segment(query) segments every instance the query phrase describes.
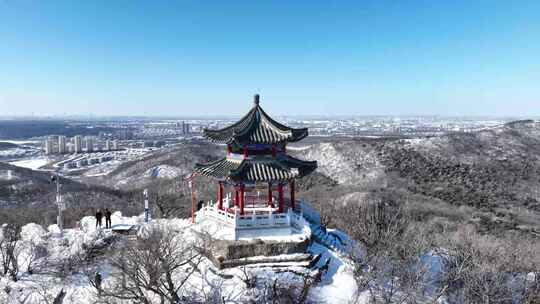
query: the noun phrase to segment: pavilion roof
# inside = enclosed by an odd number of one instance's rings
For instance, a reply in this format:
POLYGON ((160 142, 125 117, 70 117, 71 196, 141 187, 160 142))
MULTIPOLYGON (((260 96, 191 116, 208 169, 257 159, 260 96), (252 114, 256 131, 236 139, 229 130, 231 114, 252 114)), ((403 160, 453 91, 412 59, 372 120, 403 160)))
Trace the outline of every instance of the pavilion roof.
POLYGON ((267 156, 257 156, 244 159, 239 159, 227 157, 218 160, 207 164, 197 164, 195 167, 195 172, 206 176, 218 179, 227 179, 235 181, 254 182, 264 182, 285 181, 304 176, 310 173, 316 169, 317 165, 317 161, 305 161, 297 159, 285 154, 281 154, 276 157, 267 156))
POLYGON ((308 128, 303 128, 295 129, 284 125, 271 118, 259 105, 259 95, 255 95, 255 100, 253 108, 237 122, 225 128, 217 130, 203 129, 204 136, 215 142, 224 143, 231 143, 235 141, 239 143, 268 144, 275 144, 285 142, 295 142, 305 138, 308 134, 308 128))

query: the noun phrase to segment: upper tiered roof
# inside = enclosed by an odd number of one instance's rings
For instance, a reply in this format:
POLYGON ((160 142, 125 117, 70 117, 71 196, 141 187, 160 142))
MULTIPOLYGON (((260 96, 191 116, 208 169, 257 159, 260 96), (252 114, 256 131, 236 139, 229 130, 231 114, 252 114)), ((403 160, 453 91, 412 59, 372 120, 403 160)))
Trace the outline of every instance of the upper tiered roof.
POLYGON ((255 95, 253 108, 243 117, 237 122, 225 128, 217 130, 203 129, 204 136, 215 142, 230 144, 234 142, 242 144, 276 144, 286 142, 295 142, 305 138, 308 134, 308 128, 295 129, 281 124, 270 117, 260 106, 260 99, 259 95, 255 95))

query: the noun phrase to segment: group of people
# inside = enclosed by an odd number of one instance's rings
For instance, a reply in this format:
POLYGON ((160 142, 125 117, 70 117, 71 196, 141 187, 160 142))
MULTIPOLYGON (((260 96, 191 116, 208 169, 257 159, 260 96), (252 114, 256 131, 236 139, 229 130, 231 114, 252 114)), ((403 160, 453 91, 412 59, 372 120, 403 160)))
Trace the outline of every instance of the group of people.
POLYGON ((103 213, 101 210, 102 209, 98 209, 95 215, 96 221, 96 229, 97 227, 101 228, 102 226, 102 218, 105 217, 106 223, 106 229, 110 229, 111 227, 111 218, 112 214, 110 210, 107 207, 103 213))

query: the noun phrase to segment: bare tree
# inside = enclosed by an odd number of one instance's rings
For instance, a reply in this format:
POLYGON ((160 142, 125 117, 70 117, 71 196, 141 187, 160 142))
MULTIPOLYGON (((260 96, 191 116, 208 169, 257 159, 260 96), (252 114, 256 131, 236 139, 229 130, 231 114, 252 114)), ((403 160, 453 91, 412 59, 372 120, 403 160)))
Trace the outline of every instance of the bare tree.
POLYGON ((274 304, 289 303, 308 303, 308 296, 311 289, 317 282, 318 272, 313 273, 311 272, 301 272, 292 270, 280 271, 283 272, 289 273, 296 279, 292 280, 280 280, 277 278, 267 282, 264 286, 263 295, 256 303, 270 303, 274 304))
POLYGON ((134 301, 142 303, 151 303, 152 298, 159 298, 161 303, 178 303, 182 301, 184 285, 192 274, 197 270, 202 257, 198 250, 193 245, 179 239, 179 234, 164 226, 154 226, 149 231, 148 235, 132 244, 124 247, 112 258, 111 263, 116 270, 111 283, 103 287, 102 296, 108 298, 134 301))
POLYGON ((47 263, 46 262, 46 258, 48 254, 46 246, 37 243, 33 241, 27 242, 27 254, 25 263, 26 265, 26 271, 31 275, 35 273, 40 273, 43 269, 47 263))
POLYGON ((19 271, 18 260, 19 255, 21 247, 21 240, 20 235, 21 227, 18 225, 10 224, 6 224, 2 226, 1 231, 2 233, 0 241, 0 256, 2 269, 2 273, 4 276, 8 275, 14 281, 18 280, 17 276, 19 271))
POLYGON ((412 223, 407 208, 388 197, 368 200, 357 205, 349 205, 340 212, 340 218, 348 225, 341 225, 350 237, 358 242, 362 250, 351 250, 351 258, 354 262, 354 276, 357 284, 356 301, 364 290, 369 292, 372 302, 393 303, 415 303, 425 290, 426 282, 427 265, 422 261, 422 257, 429 251, 431 244, 431 235, 422 228, 412 223))
POLYGON ((466 302, 471 303, 534 303, 539 300, 540 288, 538 273, 539 265, 534 263, 535 259, 530 257, 537 254, 538 248, 527 246, 527 240, 517 240, 499 239, 489 236, 482 236, 469 229, 464 229, 450 236, 445 241, 445 245, 448 249, 449 258, 442 278, 438 297, 445 294, 451 302, 458 303, 466 302))

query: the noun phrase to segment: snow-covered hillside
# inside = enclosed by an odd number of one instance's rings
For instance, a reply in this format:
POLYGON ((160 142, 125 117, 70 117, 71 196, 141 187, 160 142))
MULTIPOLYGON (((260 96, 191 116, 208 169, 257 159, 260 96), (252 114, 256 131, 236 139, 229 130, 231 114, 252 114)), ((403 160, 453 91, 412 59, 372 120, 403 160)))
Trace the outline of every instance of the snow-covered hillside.
MULTIPOLYGON (((354 139, 336 142, 325 142, 313 145, 307 150, 296 151, 297 156, 304 159, 313 159, 318 161, 318 172, 336 181, 342 188, 345 196, 337 201, 351 201, 352 193, 377 191, 421 196, 424 201, 441 201, 445 204, 476 208, 489 220, 481 222, 483 229, 496 230, 518 229, 536 234, 540 234, 540 191, 540 134, 540 122, 522 121, 471 133, 459 133, 426 138, 406 139, 385 138, 373 139, 354 139)), ((316 195, 308 199, 318 200, 316 195)))
MULTIPOLYGON (((52 225, 46 230, 35 224, 27 224, 21 228, 21 242, 17 250, 19 257, 19 274, 16 282, 7 277, 0 278, 0 303, 50 303, 62 291, 66 292, 63 303, 95 303, 106 296, 99 297, 94 280, 96 271, 102 275, 102 289, 106 289, 117 277, 118 270, 111 263, 111 253, 107 253, 108 244, 119 242, 109 229, 95 229, 95 218, 87 216, 81 220, 79 229, 66 229, 61 236, 56 225, 52 225), (95 253, 95 259, 90 259, 88 253, 93 248, 101 248, 95 253)), ((180 294, 190 301, 210 303, 242 303, 260 300, 268 295, 269 289, 283 287, 287 289, 300 288, 304 282, 305 277, 327 263, 327 270, 322 273, 321 281, 314 285, 307 296, 308 302, 345 303, 352 299, 356 289, 349 260, 315 241, 308 250, 315 256, 320 255, 319 261, 311 268, 306 268, 304 263, 288 263, 279 267, 272 263, 258 264, 221 270, 217 270, 210 261, 204 258, 195 265, 184 265, 175 274, 174 280, 187 280, 180 294)), ((143 238, 154 229, 161 227, 174 232, 175 241, 185 245, 198 243, 197 237, 191 229, 191 221, 181 219, 155 220, 148 224, 143 224, 143 217, 124 217, 118 212, 113 215, 112 225, 140 225, 139 236, 143 238)), ((131 241, 122 246, 137 246, 131 241)), ((159 303, 159 299, 149 296, 155 303, 159 303)), ((132 303, 128 299, 122 303, 132 303)))

